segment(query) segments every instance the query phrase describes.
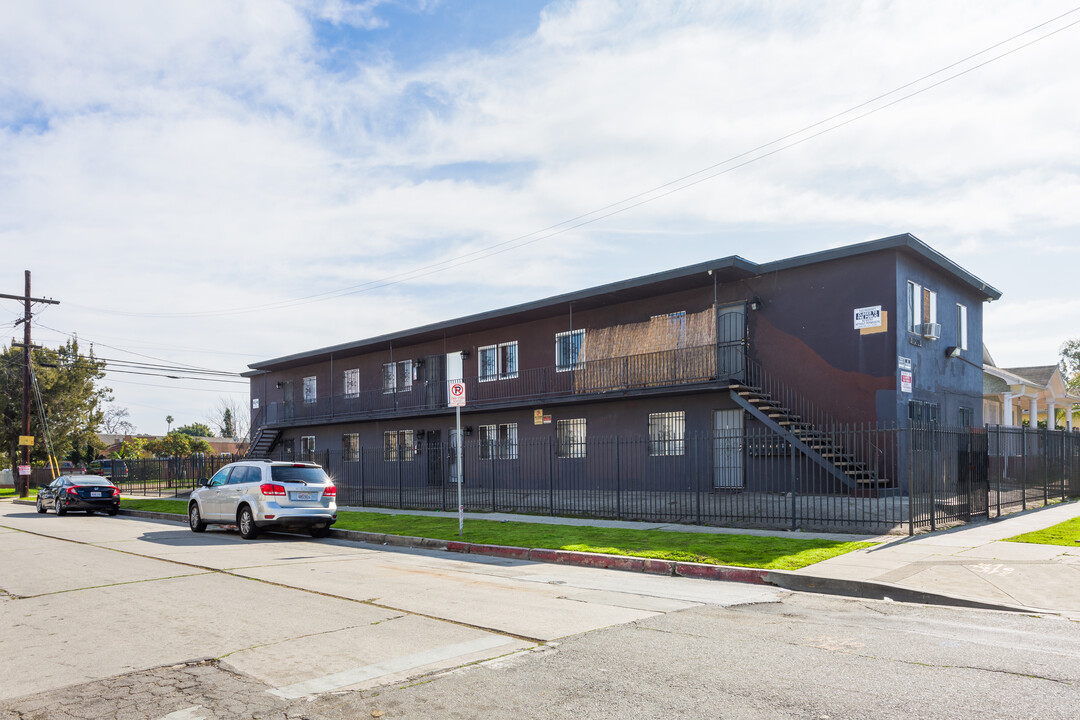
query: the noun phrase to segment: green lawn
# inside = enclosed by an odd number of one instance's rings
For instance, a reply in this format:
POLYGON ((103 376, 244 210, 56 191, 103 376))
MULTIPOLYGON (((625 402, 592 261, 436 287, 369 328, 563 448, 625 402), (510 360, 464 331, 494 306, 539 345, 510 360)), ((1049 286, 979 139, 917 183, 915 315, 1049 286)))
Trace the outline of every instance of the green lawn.
MULTIPOLYGON (((17 491, 13 488, 0 488, 0 497, 18 497, 17 491)), ((37 488, 31 488, 29 491, 29 497, 36 498, 37 488)))
POLYGON ((1045 529, 1019 535, 1006 539, 1006 541, 1049 545, 1057 545, 1075 547, 1080 546, 1080 518, 1073 519, 1045 529))
MULTIPOLYGON (((608 554, 770 569, 795 570, 854 550, 870 547, 873 543, 747 535, 619 529, 521 522, 505 522, 469 519, 465 521, 463 541, 475 543, 593 552, 608 554)), ((334 528, 389 534, 449 540, 458 540, 457 516, 438 517, 355 512, 340 512, 334 528)), ((185 513, 187 504, 181 500, 140 500, 122 499, 122 507, 159 512, 185 513)))

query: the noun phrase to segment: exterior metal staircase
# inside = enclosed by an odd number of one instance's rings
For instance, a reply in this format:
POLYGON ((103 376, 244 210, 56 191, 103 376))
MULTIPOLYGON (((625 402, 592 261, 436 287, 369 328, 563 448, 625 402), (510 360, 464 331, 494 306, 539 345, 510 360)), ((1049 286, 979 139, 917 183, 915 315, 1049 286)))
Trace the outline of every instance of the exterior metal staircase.
POLYGON ((268 429, 264 426, 260 426, 251 441, 246 458, 260 458, 267 457, 269 453, 281 438, 282 432, 280 429, 268 429))
POLYGON ((764 389, 734 380, 729 383, 730 395, 736 403, 803 453, 834 478, 852 490, 875 490, 893 486, 890 480, 878 477, 877 470, 859 459, 854 453, 844 447, 844 432, 827 430, 808 420, 764 389))

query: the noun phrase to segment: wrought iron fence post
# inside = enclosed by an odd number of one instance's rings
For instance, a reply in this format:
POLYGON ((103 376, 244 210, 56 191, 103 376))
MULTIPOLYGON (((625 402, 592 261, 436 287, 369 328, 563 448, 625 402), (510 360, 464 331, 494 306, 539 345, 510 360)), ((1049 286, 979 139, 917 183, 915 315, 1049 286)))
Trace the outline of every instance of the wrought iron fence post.
POLYGON ((936 531, 937 510, 935 492, 936 478, 935 437, 932 436, 935 434, 929 427, 924 431, 920 430, 920 432, 925 432, 925 439, 929 440, 930 462, 929 466, 930 470, 928 479, 930 507, 930 520, 931 532, 936 531))
MULTIPOLYGON (((403 499, 402 474, 401 460, 403 449, 403 444, 399 442, 397 448, 397 454, 395 459, 395 463, 397 472, 398 508, 404 508, 403 499)), ((458 452, 460 452, 461 439, 459 437, 458 442, 459 443, 458 452)), ((456 481, 461 482, 461 478, 459 476, 456 481)))
POLYGON ((359 479, 358 477, 360 488, 360 503, 362 507, 366 507, 365 484, 364 461, 365 448, 361 445, 359 449, 359 479))
MULTIPOLYGON (((1043 460, 1043 478, 1044 506, 1048 504, 1050 476, 1049 469, 1049 429, 1044 427, 1043 432, 1042 448, 1043 460)), ((1048 424, 1053 421, 1049 417, 1048 412, 1048 424)))
POLYGON ((554 516, 554 456, 553 438, 549 437, 548 440, 548 479, 549 501, 549 515, 554 516))
POLYGON ((1027 430, 1021 426, 1021 444, 1022 466, 1021 491, 1022 491, 1022 509, 1026 511, 1027 479, 1028 479, 1027 458, 1027 430))
POLYGON ((789 464, 790 468, 789 472, 791 503, 791 530, 797 530, 797 524, 796 479, 796 448, 788 441, 791 451, 789 464))
POLYGON ((696 510, 696 521, 698 525, 703 524, 702 517, 702 506, 703 502, 702 493, 702 482, 704 473, 701 471, 700 456, 704 443, 701 442, 701 435, 696 433, 690 438, 694 445, 695 470, 696 494, 695 492, 696 510))
POLYGON ((616 489, 616 520, 622 520, 622 498, 621 475, 620 448, 619 436, 615 435, 615 467, 616 489))

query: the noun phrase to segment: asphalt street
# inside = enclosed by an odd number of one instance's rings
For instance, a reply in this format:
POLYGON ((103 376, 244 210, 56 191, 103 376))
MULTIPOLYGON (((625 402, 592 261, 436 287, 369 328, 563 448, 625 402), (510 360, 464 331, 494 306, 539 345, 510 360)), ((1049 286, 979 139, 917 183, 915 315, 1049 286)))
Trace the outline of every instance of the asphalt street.
POLYGON ((757 586, 377 546, 275 534, 250 543, 225 530, 196 535, 173 523, 124 518, 39 515, 27 506, 0 503, 0 718, 359 718, 644 717, 819 718, 916 717, 1043 718, 1072 717, 1080 703, 1080 626, 1061 617, 933 607, 810 595, 757 586))

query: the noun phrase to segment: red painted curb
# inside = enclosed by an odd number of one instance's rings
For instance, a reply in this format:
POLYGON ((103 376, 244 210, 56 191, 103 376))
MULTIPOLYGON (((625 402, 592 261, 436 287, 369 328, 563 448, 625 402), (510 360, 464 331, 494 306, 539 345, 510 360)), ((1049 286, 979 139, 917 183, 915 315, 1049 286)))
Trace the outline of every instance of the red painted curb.
POLYGON ((447 550, 453 552, 466 553, 470 553, 471 544, 466 542, 458 541, 447 541, 447 550))
POLYGON ((729 581, 759 584, 768 584, 767 578, 770 571, 761 569, 743 568, 721 567, 721 573, 719 579, 729 581))
POLYGON ((675 562, 666 560, 656 559, 643 559, 643 571, 647 573, 666 575, 674 575, 675 562))
POLYGON ((534 561, 554 563, 565 562, 564 560, 560 559, 560 555, 564 554, 564 551, 538 548, 534 548, 529 551, 529 559, 534 561))
POLYGON ((700 564, 696 563, 676 562, 674 569, 674 574, 680 576, 694 578, 719 580, 722 568, 718 566, 700 564))
POLYGON ((644 568, 644 559, 624 556, 617 556, 594 553, 576 552, 565 552, 563 562, 588 567, 623 570, 637 572, 642 572, 644 568))
POLYGON ((473 554, 480 554, 508 558, 526 560, 530 559, 530 549, 518 547, 480 544, 470 544, 468 551, 473 554))

